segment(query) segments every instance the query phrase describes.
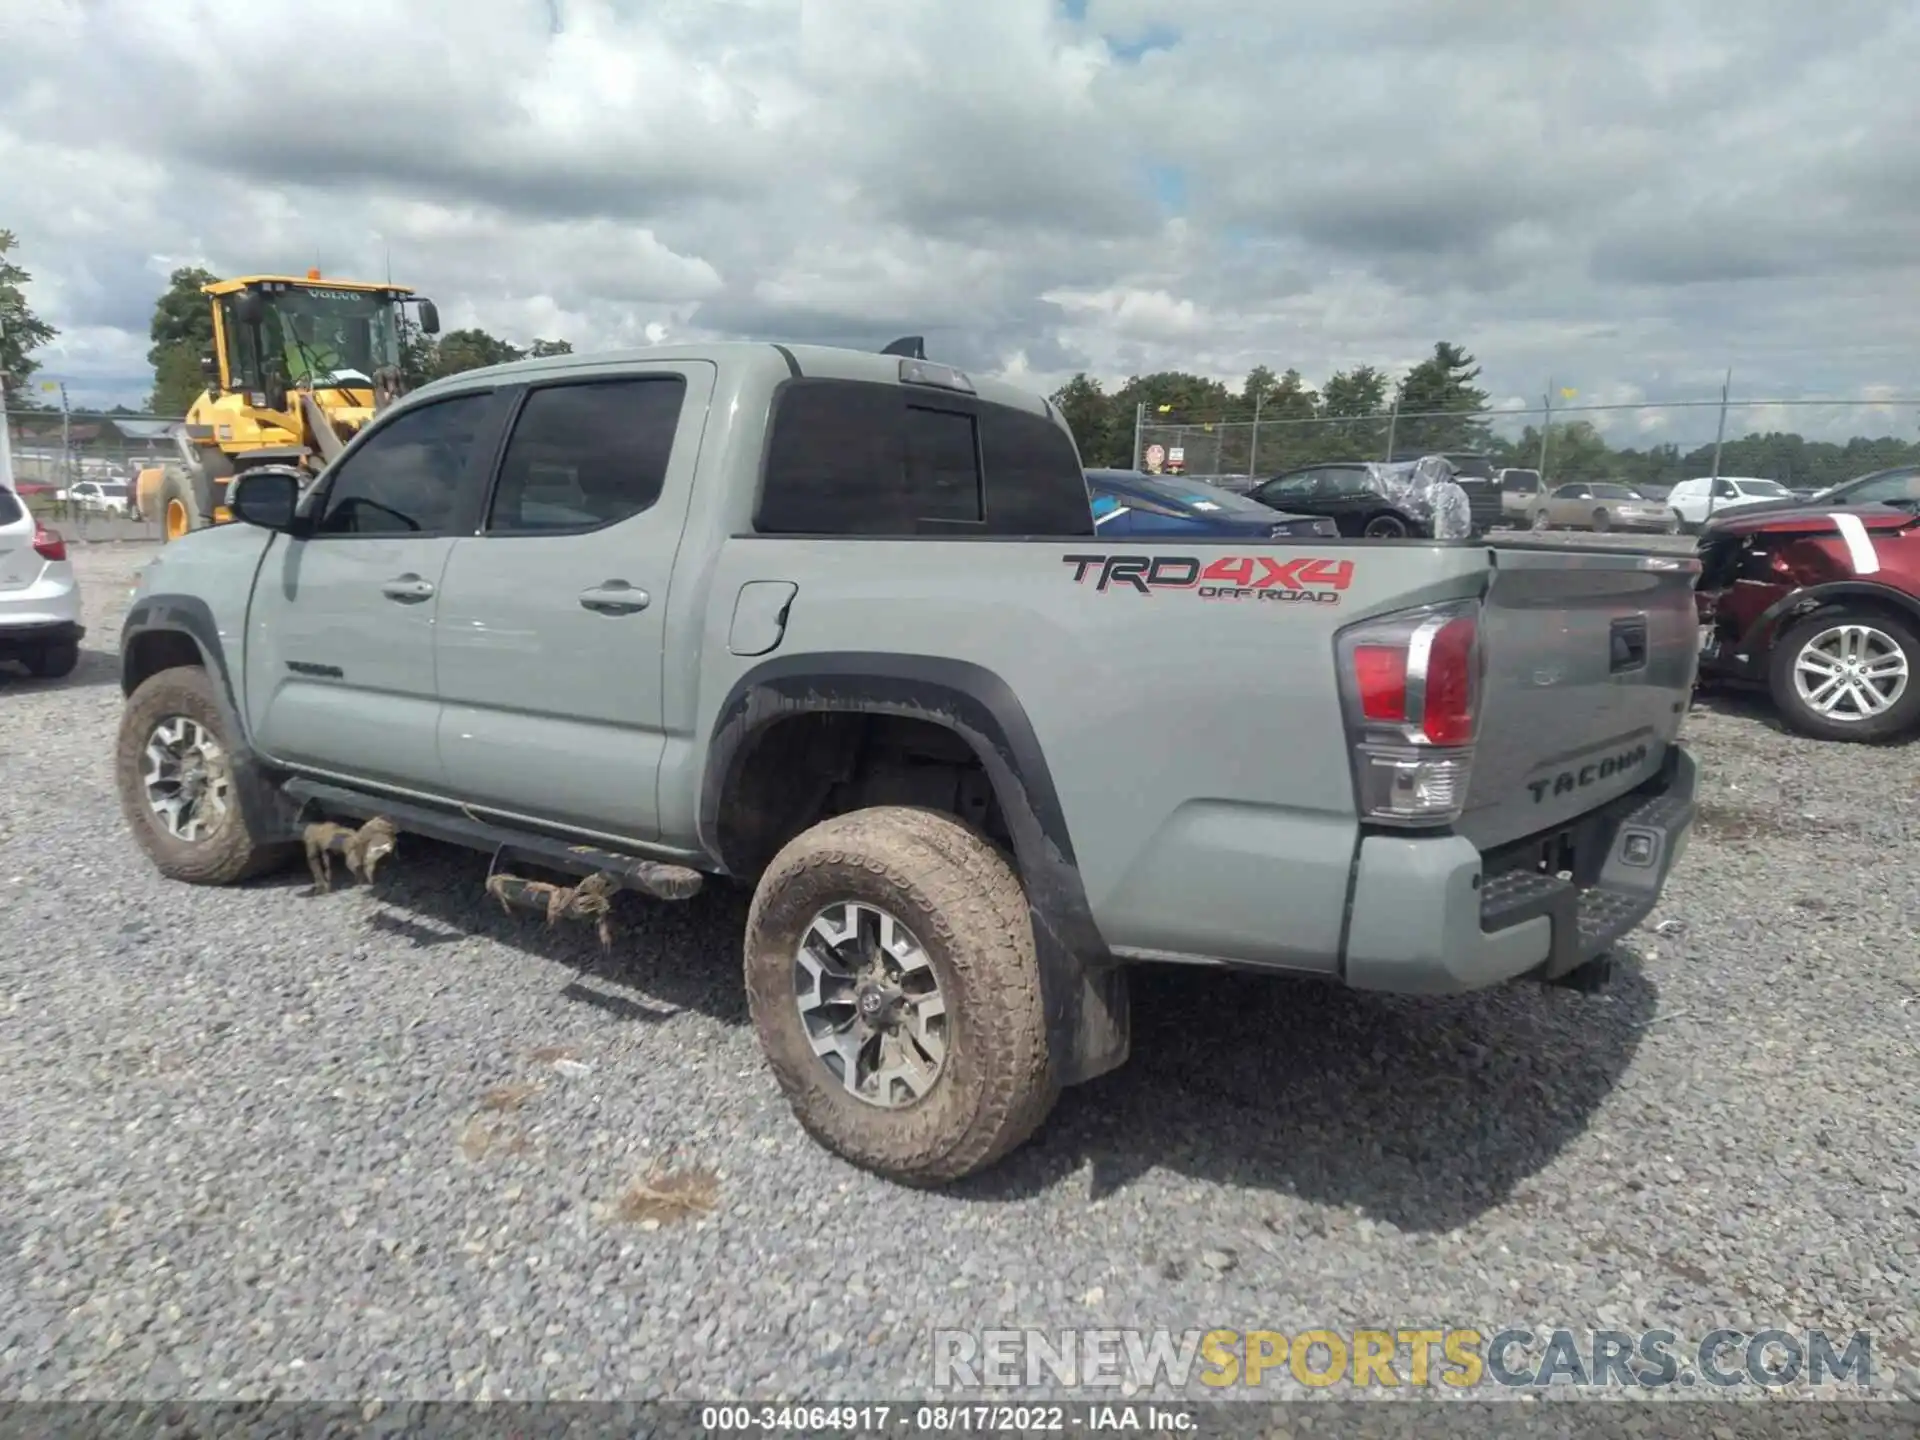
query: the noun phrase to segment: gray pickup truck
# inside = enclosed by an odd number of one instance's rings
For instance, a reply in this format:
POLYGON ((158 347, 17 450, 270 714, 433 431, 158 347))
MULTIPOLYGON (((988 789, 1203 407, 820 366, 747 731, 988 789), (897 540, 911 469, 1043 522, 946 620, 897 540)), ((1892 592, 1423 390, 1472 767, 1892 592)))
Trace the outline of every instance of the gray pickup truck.
POLYGON ((936 1185, 997 1162, 1038 1127, 1061 1089, 1112 1069, 1129 1053, 1128 965, 1145 962, 1233 967, 1401 993, 1448 994, 1520 979, 1589 987, 1616 941, 1649 913, 1689 834, 1696 769, 1678 740, 1698 659, 1690 559, 1512 542, 1101 541, 1071 432, 1044 399, 913 356, 740 342, 543 359, 462 374, 419 389, 367 427, 318 478, 257 468, 229 496, 236 521, 176 540, 143 573, 125 625, 117 784, 130 829, 164 875, 224 885, 296 860, 305 824, 385 816, 396 828, 663 899, 685 899, 712 876, 752 888, 743 956, 751 1013, 772 1070, 804 1128, 839 1156, 904 1182, 936 1185))

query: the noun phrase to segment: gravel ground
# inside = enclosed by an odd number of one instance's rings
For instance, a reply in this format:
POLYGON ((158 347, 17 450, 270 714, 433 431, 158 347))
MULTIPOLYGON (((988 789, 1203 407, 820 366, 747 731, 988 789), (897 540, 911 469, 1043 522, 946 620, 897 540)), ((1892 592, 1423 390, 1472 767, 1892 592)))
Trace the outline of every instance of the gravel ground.
POLYGON ((914 1397, 930 1392, 931 1328, 1017 1325, 1229 1329, 1454 1325, 1669 1329, 1696 1342, 1717 1327, 1871 1329, 1878 1386, 1920 1363, 1920 1129, 1913 1086, 1920 1021, 1920 878, 1914 747, 1872 750, 1785 738, 1754 705, 1708 697, 1688 723, 1708 780, 1698 838, 1610 993, 1596 998, 1526 986, 1466 999, 1418 1002, 1182 972, 1140 977, 1133 1061, 1065 1099, 1038 1140, 996 1172, 942 1195, 896 1189, 843 1166, 803 1138, 761 1065, 738 983, 738 897, 625 910, 616 958, 480 903, 486 859, 408 839, 376 888, 306 899, 304 872, 230 891, 161 882, 126 836, 110 784, 118 627, 138 546, 80 550, 92 632, 82 669, 62 684, 0 678, 0 1074, 0 1397, 914 1397), (711 1211, 680 1211, 630 1189, 655 1166, 718 1172, 711 1211))

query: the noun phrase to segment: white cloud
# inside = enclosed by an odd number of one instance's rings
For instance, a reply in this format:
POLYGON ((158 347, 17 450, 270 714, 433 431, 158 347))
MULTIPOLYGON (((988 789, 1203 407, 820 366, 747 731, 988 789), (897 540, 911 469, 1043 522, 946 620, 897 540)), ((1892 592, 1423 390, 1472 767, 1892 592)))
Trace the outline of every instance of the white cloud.
MULTIPOLYGON (((962 363, 1047 388, 1083 367, 1107 379, 1179 367, 1237 379, 1254 364, 1299 368, 1311 383, 1358 362, 1403 369, 1447 337, 1478 356, 1490 391, 1532 404, 1551 381, 1592 396, 1709 397, 1732 364, 1740 394, 1855 394, 1914 370, 1920 289, 1919 13, 1897 0, 1809 8, 1627 0, 1609 6, 1367 0, 1281 8, 1242 0, 996 0, 910 5, 830 0, 332 0, 321 23, 292 27, 285 8, 188 0, 0 0, 0 226, 18 231, 39 310, 64 333, 43 361, 97 400, 143 396, 147 319, 170 267, 386 273, 435 297, 447 322, 595 347, 739 334, 875 345, 909 332, 962 363)), ((1908 428, 1904 406, 1785 409, 1783 424, 1908 428)), ((1596 415, 1609 431, 1698 438, 1697 413, 1596 415)))

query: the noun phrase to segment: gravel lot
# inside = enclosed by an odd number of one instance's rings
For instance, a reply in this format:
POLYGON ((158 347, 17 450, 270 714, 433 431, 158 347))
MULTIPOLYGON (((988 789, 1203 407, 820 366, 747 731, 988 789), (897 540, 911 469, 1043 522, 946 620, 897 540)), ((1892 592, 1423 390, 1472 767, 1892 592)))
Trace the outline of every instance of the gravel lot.
POLYGON ((1717 1327, 1872 1329, 1877 1383, 1920 1364, 1920 877, 1914 746, 1875 751, 1785 738, 1754 705, 1708 697, 1688 723, 1709 783, 1695 845, 1610 993, 1596 998, 1526 987, 1460 1000, 1416 1002, 1182 972, 1141 976, 1131 1064, 1065 1099, 1038 1141, 997 1172, 944 1195, 908 1192, 862 1176, 811 1145, 788 1116, 746 1027, 736 944, 745 901, 726 894, 650 910, 628 896, 616 956, 482 904, 486 859, 408 839, 376 888, 306 899, 304 872, 225 892, 162 883, 126 836, 110 784, 118 629, 131 570, 148 546, 79 550, 92 630, 81 670, 58 685, 0 677, 0 1074, 0 1395, 10 1397, 915 1397, 929 1391, 932 1327, 1009 1325, 1280 1329, 1467 1324, 1671 1329, 1696 1341, 1717 1327), (683 1219, 630 1208, 629 1187, 657 1164, 717 1170, 715 1209, 683 1219))

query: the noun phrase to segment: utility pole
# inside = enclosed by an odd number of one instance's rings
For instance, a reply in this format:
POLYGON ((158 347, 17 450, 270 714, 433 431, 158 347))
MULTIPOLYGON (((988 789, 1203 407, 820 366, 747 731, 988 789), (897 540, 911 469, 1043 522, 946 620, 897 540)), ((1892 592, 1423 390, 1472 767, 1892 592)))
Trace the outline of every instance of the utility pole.
POLYGON ((1715 493, 1719 476, 1730 388, 1731 370, 1729 366, 1723 384, 1716 437, 1713 454, 1706 515, 1710 518, 1714 509, 1715 493))
MULTIPOLYGON (((10 376, 4 368, 0 368, 0 486, 10 490, 14 488, 14 480, 10 436, 10 421, 7 408, 7 392, 10 376)), ((0 313, 0 351, 4 348, 6 326, 5 315, 0 313)))
POLYGON ((1250 440, 1249 461, 1247 474, 1249 479, 1255 476, 1260 417, 1264 395, 1263 391, 1256 395, 1252 432, 1250 440))
POLYGON ((71 418, 65 382, 59 382, 62 410, 62 450, 61 471, 63 479, 62 488, 70 494, 74 480, 74 474, 71 439, 71 418))
POLYGON ((1399 405, 1399 400, 1397 396, 1392 404, 1384 463, 1392 463, 1395 450, 1395 443, 1399 405))
POLYGON ((1142 446, 1144 425, 1145 401, 1138 401, 1136 405, 1132 467, 1136 472, 1143 468, 1142 446))
POLYGON ((1543 409, 1544 415, 1537 465, 1543 494, 1546 484, 1546 467, 1551 426, 1551 397, 1553 389, 1551 376, 1543 399, 1543 409))

